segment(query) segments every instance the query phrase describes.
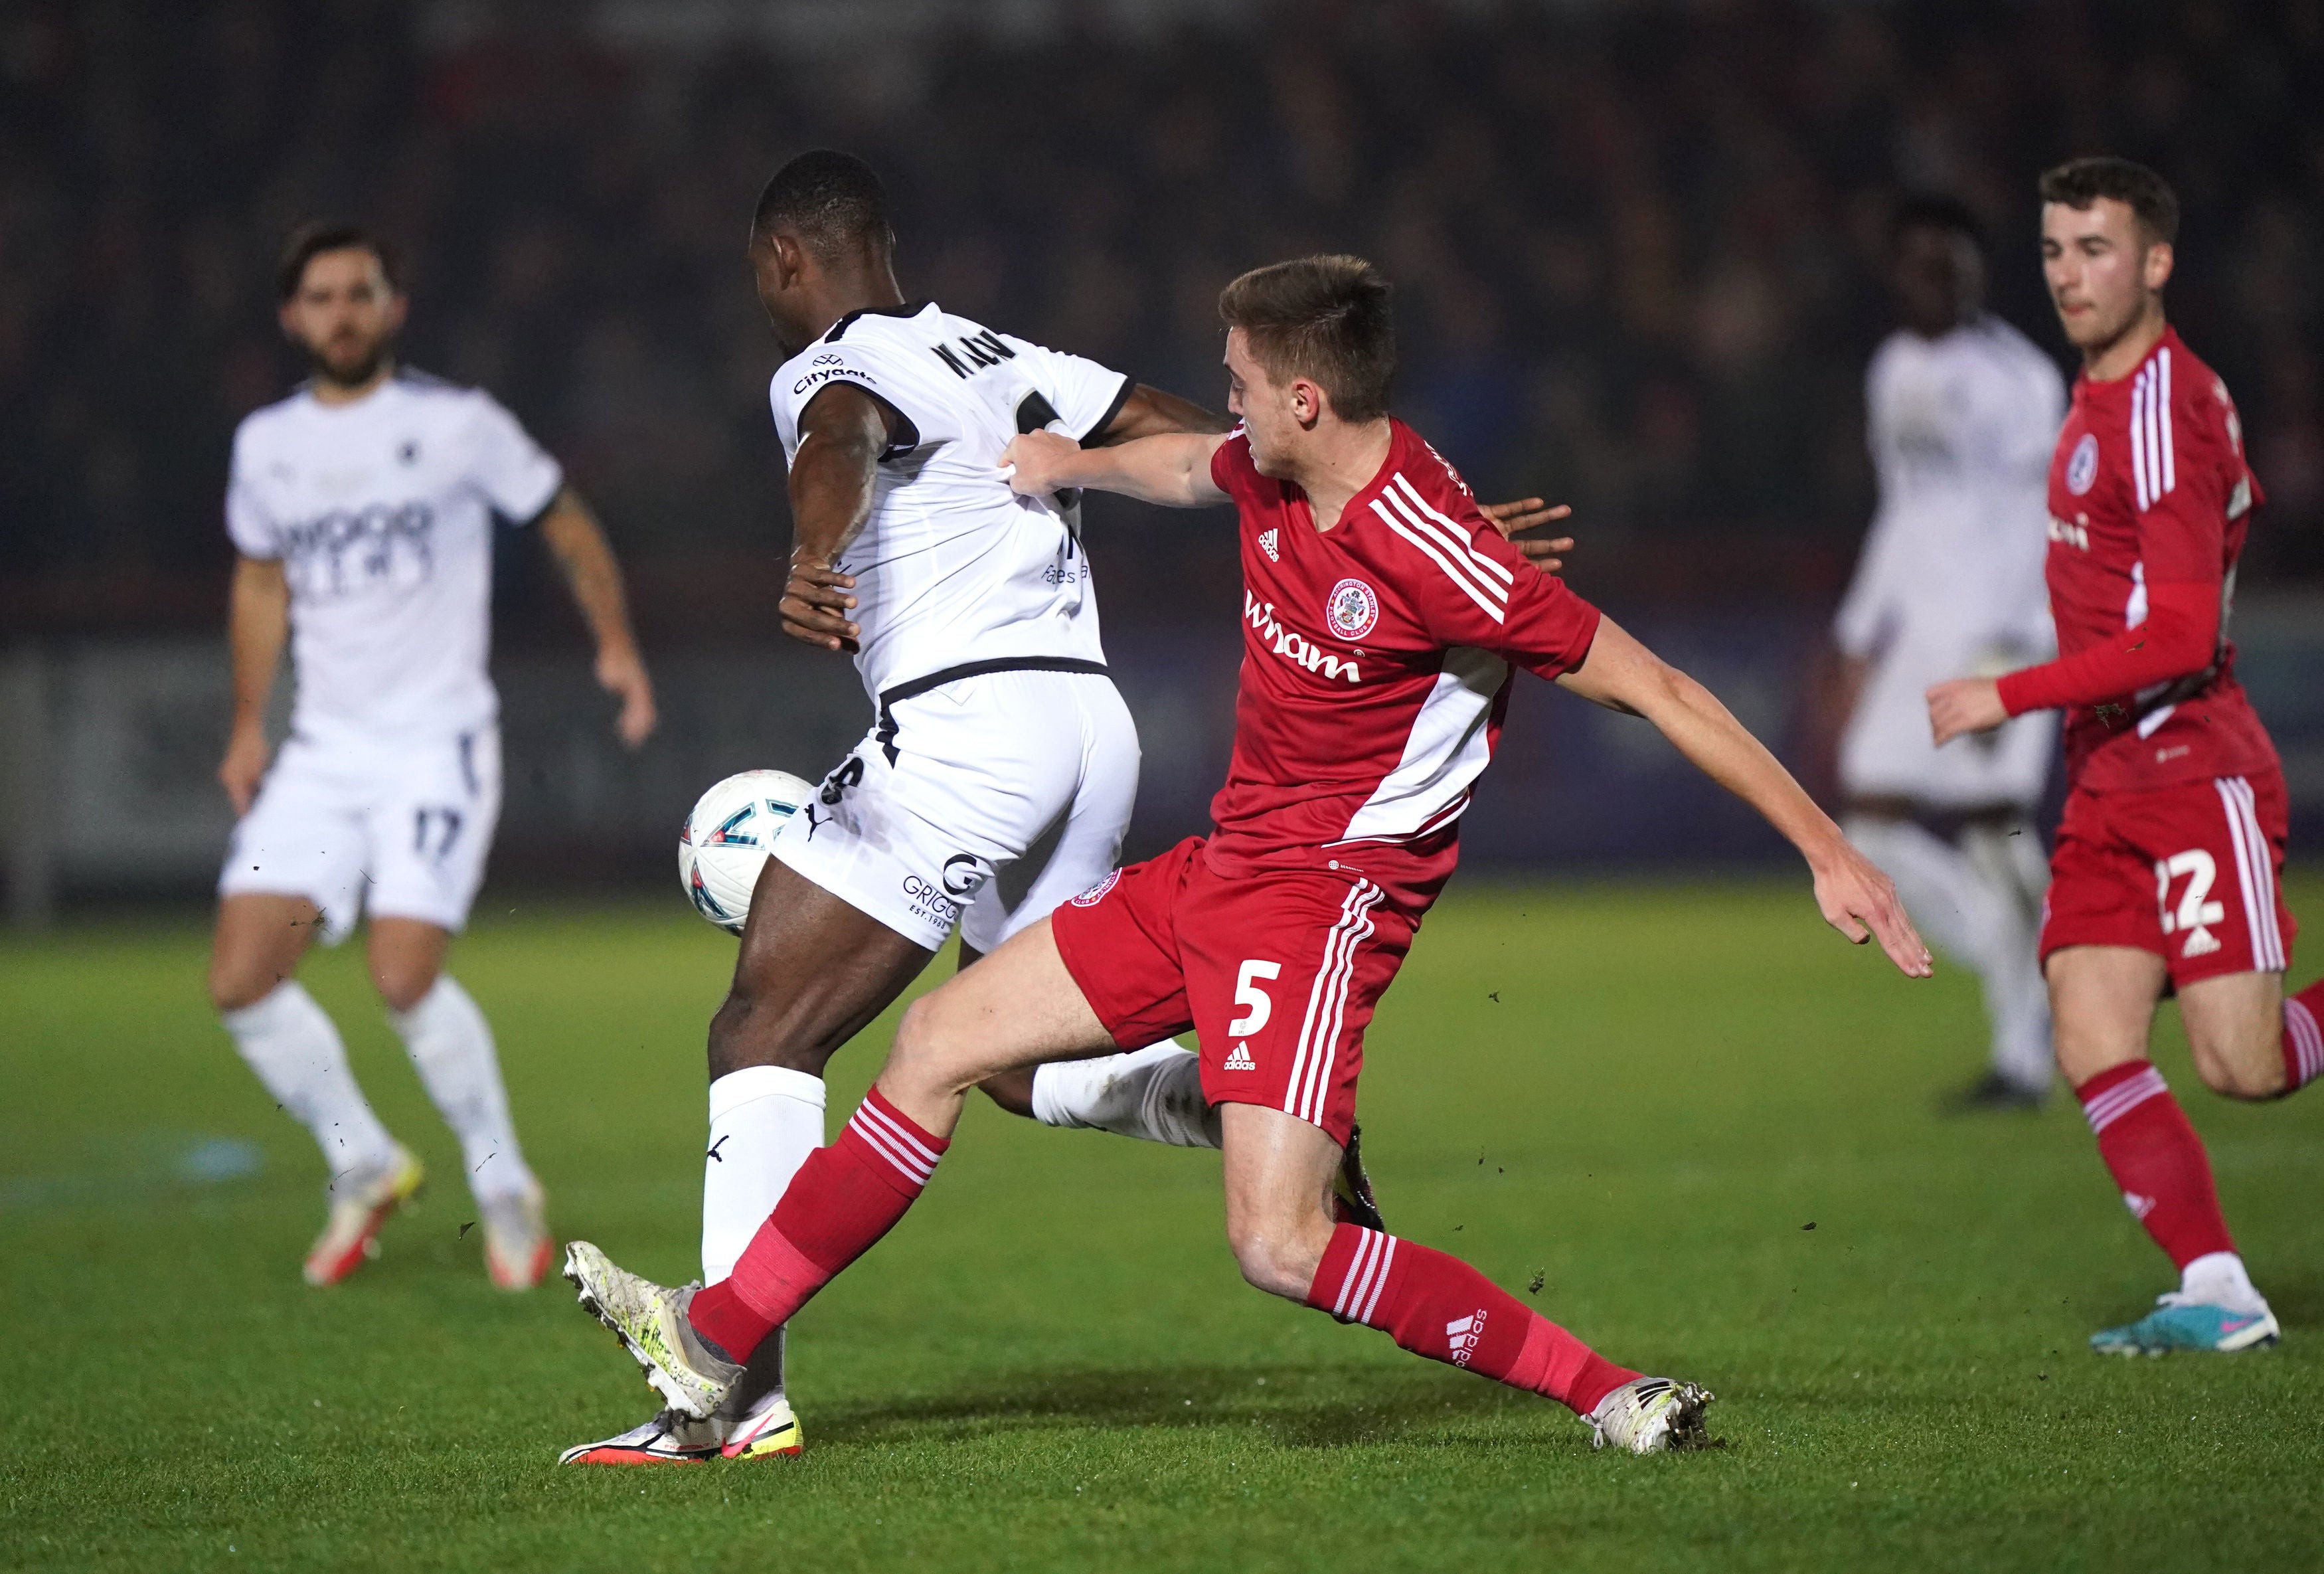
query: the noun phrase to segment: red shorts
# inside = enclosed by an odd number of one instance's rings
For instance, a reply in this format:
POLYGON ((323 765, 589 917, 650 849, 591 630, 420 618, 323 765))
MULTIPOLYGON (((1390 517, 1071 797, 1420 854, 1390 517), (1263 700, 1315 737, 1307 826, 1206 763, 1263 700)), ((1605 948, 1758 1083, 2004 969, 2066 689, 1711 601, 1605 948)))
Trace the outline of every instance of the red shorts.
POLYGON ((1121 1049, 1137 1049, 1193 1028, 1199 1037, 1203 1088, 1209 1101, 1277 1107, 1321 1128, 1344 1146, 1352 1129, 1363 1031, 1409 948, 1416 921, 1389 905, 1379 885, 1324 872, 1286 871, 1227 880, 1211 872, 1196 837, 1156 858, 1121 870, 1051 913, 1052 933, 1068 972, 1121 1049))
POLYGON ((2136 947, 2164 958, 2173 988, 2227 973, 2284 970, 2297 927, 2280 891, 2288 827, 2288 799, 2280 771, 2265 774, 2200 780, 2161 789, 2097 793, 2076 790, 2068 798, 2052 862, 2052 882, 2044 903, 2040 956, 2076 945, 2136 947))

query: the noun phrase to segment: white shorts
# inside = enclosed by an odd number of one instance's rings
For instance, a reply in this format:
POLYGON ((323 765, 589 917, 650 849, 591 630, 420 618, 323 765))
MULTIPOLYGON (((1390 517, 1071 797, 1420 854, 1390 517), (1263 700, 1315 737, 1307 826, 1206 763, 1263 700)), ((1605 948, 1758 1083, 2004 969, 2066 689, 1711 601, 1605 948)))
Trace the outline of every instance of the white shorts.
POLYGON ((421 921, 455 931, 463 927, 484 870, 501 803, 501 754, 498 729, 487 727, 451 737, 377 750, 322 749, 293 738, 280 750, 248 814, 236 826, 217 888, 221 896, 241 893, 305 896, 324 914, 324 943, 336 944, 352 930, 359 912, 421 921))
POLYGON ((770 856, 918 945, 936 950, 959 921, 964 944, 986 952, 1113 870, 1134 802, 1139 756, 1134 724, 1111 680, 1101 671, 1011 669, 938 675, 883 695, 879 721, 849 757, 825 776, 816 797, 779 831, 770 856))

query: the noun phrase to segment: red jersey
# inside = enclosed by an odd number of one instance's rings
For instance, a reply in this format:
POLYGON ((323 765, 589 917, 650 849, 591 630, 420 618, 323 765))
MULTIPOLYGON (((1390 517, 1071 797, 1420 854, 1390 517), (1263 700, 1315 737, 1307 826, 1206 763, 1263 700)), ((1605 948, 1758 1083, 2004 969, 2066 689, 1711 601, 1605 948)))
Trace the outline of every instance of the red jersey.
POLYGON ((1390 450, 1379 473, 1351 500, 1334 528, 1319 533, 1303 490, 1257 472, 1247 436, 1238 430, 1214 451, 1211 477, 1239 505, 1246 654, 1240 675, 1235 745, 1227 781, 1211 807, 1216 829, 1204 852, 1214 872, 1231 878, 1262 868, 1328 868, 1367 878, 1415 914, 1431 903, 1457 862, 1457 824, 1502 726, 1514 663, 1552 679, 1580 665, 1591 647, 1600 615, 1558 579, 1539 572, 1484 517, 1462 478, 1411 428, 1392 420, 1390 450))
POLYGON ((2214 662, 2203 671, 2096 703, 2066 707, 2065 733, 2070 782, 2091 791, 2135 790, 2190 780, 2261 773, 2277 766, 2273 746, 2233 672, 2234 649, 2226 634, 2236 562, 2262 492, 2244 457, 2239 420, 2225 384, 2168 329, 2131 376, 2103 382, 2077 379, 2049 477, 2050 541, 2045 572, 2061 659, 2122 641, 2145 621, 2149 584, 2200 584, 2218 596, 2220 621, 2214 662))

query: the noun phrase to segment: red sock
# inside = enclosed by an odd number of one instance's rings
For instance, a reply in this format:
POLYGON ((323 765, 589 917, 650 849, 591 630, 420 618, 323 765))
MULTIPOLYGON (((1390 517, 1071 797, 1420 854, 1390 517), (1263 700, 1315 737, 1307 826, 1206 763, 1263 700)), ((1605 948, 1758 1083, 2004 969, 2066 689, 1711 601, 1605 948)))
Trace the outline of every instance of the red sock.
POLYGON ((2289 1094, 2324 1075, 2324 1028, 2319 1028, 2319 1016, 2324 1016, 2324 980, 2320 980, 2298 994, 2286 998, 2283 1005, 2284 1025, 2282 1043, 2285 1069, 2283 1094, 2289 1094))
POLYGON ((1337 1226, 1308 1293, 1307 1304, 1346 1322, 1358 1322, 1388 1333, 1406 1351, 1471 1370, 1517 1387, 1542 1393, 1586 1416, 1615 1388, 1640 1375, 1604 1360, 1578 1338, 1528 1308, 1457 1257, 1343 1222, 1337 1226))
POLYGON ((2205 1149, 2160 1073, 2144 1059, 2109 1068, 2076 1088, 2103 1158, 2133 1214, 2180 1268, 2202 1255, 2236 1250, 2222 1214, 2205 1149))
POLYGON ((724 1281, 696 1292, 687 1313, 691 1326, 736 1361, 746 1361, 767 1335, 784 1323, 824 1285, 883 1236, 918 1197, 950 1142, 927 1134, 873 1088, 835 1142, 811 1153, 724 1281))

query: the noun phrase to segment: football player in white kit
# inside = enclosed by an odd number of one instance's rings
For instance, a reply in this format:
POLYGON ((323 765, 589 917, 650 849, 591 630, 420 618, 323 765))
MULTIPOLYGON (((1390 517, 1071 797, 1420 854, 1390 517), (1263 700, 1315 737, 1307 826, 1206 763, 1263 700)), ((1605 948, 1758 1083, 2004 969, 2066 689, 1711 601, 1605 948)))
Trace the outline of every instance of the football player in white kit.
POLYGON ((621 701, 616 732, 632 748, 655 727, 655 701, 628 622, 620 570, 599 527, 554 461, 490 395, 396 367, 392 347, 407 310, 385 249, 358 226, 326 223, 293 236, 279 279, 283 331, 309 355, 314 374, 295 394, 245 418, 235 437, 225 516, 237 552, 230 617, 235 700, 232 736, 218 774, 240 817, 223 870, 208 988, 226 1030, 271 1095, 316 1136, 330 1172, 328 1221, 304 1264, 309 1283, 335 1284, 374 1254, 381 1224, 420 1188, 421 1165, 383 1126, 353 1079, 337 1027, 292 976, 310 942, 337 943, 366 912, 369 971, 429 1096, 460 1140, 493 1282, 514 1291, 536 1285, 552 1256, 540 1190, 518 1146, 490 1028, 475 1003, 443 968, 484 873, 502 793, 496 693, 487 673, 493 516, 532 523, 561 566, 597 643, 596 679, 621 701), (263 715, 287 636, 298 686, 289 736, 270 764, 263 715))
MULTIPOLYGON (((964 966, 1113 870, 1134 800, 1139 756, 1134 724, 1107 673, 1074 501, 1016 496, 1001 453, 1020 431, 1051 429, 1093 447, 1172 431, 1223 431, 1229 423, 1197 405, 927 304, 908 305, 895 277, 882 184, 861 160, 821 150, 791 160, 762 192, 748 247, 761 298, 788 358, 770 385, 774 418, 788 459, 795 547, 780 613, 788 634, 853 658, 875 711, 872 729, 778 835, 751 904, 730 995, 713 1021, 702 1245, 704 1283, 724 1280, 798 1168, 824 1140, 825 1062, 899 995, 959 924, 964 966)), ((1056 1126, 1097 1128, 1177 1146, 1219 1147, 1219 1118, 1204 1099, 1196 1056, 1167 1040, 1140 1051, 1010 1074, 984 1088, 1002 1107, 1056 1126)), ((782 1337, 770 1338, 718 1417, 706 1422, 669 1409, 626 1433, 565 1450, 567 1463, 676 1463, 797 1454, 802 1434, 782 1389, 782 1337)), ((1378 1218, 1351 1142, 1339 1204, 1350 1218, 1378 1218)), ((1532 498, 1492 511, 1503 530, 1522 530, 1559 515, 1532 498)))
POLYGON ((1934 749, 1923 696, 1930 684, 1963 672, 1997 673, 2044 659, 2053 649, 2043 569, 2047 544, 2046 473, 2066 399, 2057 366, 2024 335, 1982 309, 1983 265, 1976 222, 1958 201, 1924 196, 1900 207, 1892 231, 1892 281, 1904 323, 1879 347, 1868 373, 1868 426, 1881 502, 1835 625, 1849 698, 1839 759, 1847 833, 1894 881, 1913 919, 1936 945, 1980 975, 1992 1032, 1988 1070, 1951 1102, 1962 1109, 2031 1106, 2043 1099, 2053 1074, 2047 993, 2035 954, 2047 860, 2032 819, 2048 780, 2055 727, 2033 715, 1979 736, 1976 749, 1934 749))

